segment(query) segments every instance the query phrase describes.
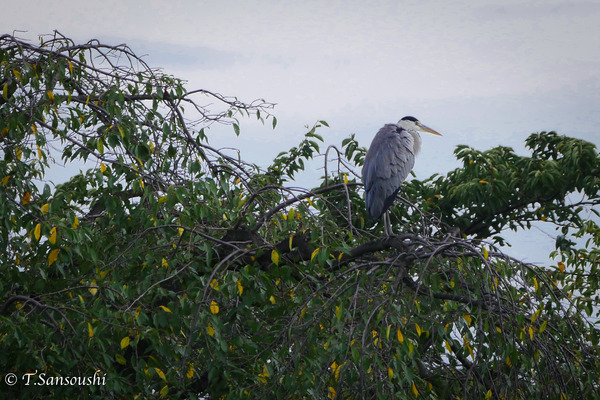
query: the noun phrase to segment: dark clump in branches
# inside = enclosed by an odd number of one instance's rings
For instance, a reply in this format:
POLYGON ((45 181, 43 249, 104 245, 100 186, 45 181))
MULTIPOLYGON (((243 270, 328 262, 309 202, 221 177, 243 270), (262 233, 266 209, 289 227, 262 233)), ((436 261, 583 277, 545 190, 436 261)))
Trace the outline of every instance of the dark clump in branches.
POLYGON ((365 151, 353 136, 325 151, 325 176, 310 189, 286 186, 319 151, 324 139, 316 132, 328 124, 319 120, 299 143, 262 168, 209 146, 207 128, 214 124, 227 124, 239 135, 242 118, 253 117, 276 124, 271 104, 261 100, 248 103, 207 90, 187 90, 184 82, 150 67, 125 45, 109 46, 93 40, 81 46, 56 32, 35 45, 10 35, 0 35, 0 334, 0 368, 6 373, 38 372, 31 378, 106 375, 106 385, 70 386, 17 385, 5 388, 9 399, 22 392, 33 398, 45 396, 104 398, 432 398, 491 399, 593 397, 599 396, 598 271, 600 232, 597 223, 599 155, 592 144, 551 132, 531 135, 526 141, 533 154, 525 158, 502 146, 484 152, 460 146, 455 153, 464 166, 445 175, 407 183, 402 192, 405 199, 390 211, 397 236, 385 237, 381 224, 367 222, 358 175, 365 151), (528 228, 534 220, 560 228, 554 262, 539 267, 507 256, 497 246, 505 228, 528 228), (62 183, 52 182, 51 174, 59 163, 85 170, 62 183))

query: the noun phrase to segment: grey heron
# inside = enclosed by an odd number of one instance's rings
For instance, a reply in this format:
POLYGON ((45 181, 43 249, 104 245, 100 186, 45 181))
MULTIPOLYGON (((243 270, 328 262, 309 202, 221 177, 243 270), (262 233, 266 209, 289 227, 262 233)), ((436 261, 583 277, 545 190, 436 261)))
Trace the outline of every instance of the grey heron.
POLYGON ((369 217, 373 220, 379 219, 384 213, 384 228, 388 236, 392 234, 391 226, 387 211, 394 201, 400 189, 402 183, 407 177, 414 165, 415 157, 420 150, 422 141, 418 131, 427 132, 441 136, 441 134, 423 124, 412 116, 406 116, 394 124, 387 124, 382 127, 375 136, 366 154, 362 171, 362 178, 365 189, 365 202, 369 217))

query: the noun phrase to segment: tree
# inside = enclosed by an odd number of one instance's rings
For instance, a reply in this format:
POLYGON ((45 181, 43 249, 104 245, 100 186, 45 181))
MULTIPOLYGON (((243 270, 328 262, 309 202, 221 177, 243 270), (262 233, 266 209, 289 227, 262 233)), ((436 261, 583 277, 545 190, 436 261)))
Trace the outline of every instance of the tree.
POLYGON ((206 90, 188 90, 182 81, 149 67, 126 46, 108 46, 93 40, 80 46, 57 32, 34 45, 9 35, 0 36, 0 155, 0 269, 0 363, 3 379, 12 372, 20 379, 16 385, 1 388, 9 395, 46 396, 197 398, 562 398, 599 395, 598 272, 600 229, 587 210, 597 215, 600 157, 591 143, 546 132, 529 136, 530 157, 517 156, 511 149, 499 147, 483 152, 460 146, 455 153, 465 166, 445 175, 406 183, 403 201, 392 208, 392 222, 399 235, 384 237, 381 224, 367 220, 359 184, 354 177, 366 152, 352 136, 325 152, 338 161, 313 190, 287 186, 307 160, 319 153, 323 140, 317 132, 327 123, 318 120, 300 144, 278 155, 266 170, 209 146, 207 129, 212 123, 229 124, 239 135, 241 118, 255 117, 276 127, 271 104, 261 100, 247 103, 206 90), (556 251, 557 265, 535 266, 507 256, 498 250, 504 228, 527 227, 536 219, 561 228, 556 251), (48 181, 48 170, 60 161, 70 166, 85 161, 87 170, 58 185, 48 181), (104 377, 104 382, 85 385, 34 385, 73 377, 104 377), (581 193, 584 200, 568 203, 573 193, 581 193))

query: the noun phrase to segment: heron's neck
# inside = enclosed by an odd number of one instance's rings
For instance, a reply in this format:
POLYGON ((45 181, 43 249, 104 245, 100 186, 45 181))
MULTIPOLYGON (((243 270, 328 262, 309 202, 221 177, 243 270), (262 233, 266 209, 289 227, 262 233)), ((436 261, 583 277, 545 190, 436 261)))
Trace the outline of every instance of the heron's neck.
POLYGON ((415 157, 420 151, 422 142, 419 132, 410 130, 408 131, 413 138, 413 149, 415 157))

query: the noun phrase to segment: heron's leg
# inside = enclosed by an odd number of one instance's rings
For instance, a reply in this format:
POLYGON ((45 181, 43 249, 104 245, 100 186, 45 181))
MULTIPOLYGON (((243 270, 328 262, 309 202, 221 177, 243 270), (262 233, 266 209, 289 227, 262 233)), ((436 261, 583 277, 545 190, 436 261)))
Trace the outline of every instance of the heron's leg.
POLYGON ((384 217, 384 231, 386 235, 387 236, 391 236, 394 234, 392 229, 391 224, 389 212, 389 210, 386 210, 383 217, 384 217))

